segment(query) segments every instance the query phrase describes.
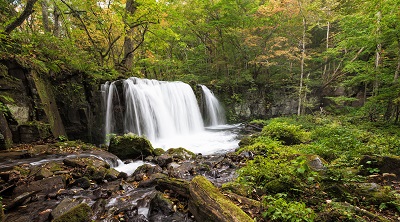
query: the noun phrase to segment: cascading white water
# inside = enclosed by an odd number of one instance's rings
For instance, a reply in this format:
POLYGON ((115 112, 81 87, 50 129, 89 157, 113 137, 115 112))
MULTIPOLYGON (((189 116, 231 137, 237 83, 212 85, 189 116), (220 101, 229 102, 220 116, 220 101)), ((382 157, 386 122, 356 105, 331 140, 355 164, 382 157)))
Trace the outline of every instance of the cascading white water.
MULTIPOLYGON (((131 132, 148 138, 154 146, 163 148, 184 147, 194 152, 200 152, 204 154, 215 152, 222 150, 237 148, 236 134, 224 131, 206 131, 200 109, 193 91, 189 85, 182 82, 170 82, 135 78, 133 77, 128 79, 111 83, 105 83, 102 87, 105 118, 105 124, 106 144, 109 145, 109 134, 121 134, 131 132), (123 93, 120 97, 118 92, 123 93)), ((222 109, 218 101, 209 89, 203 85, 204 97, 208 116, 213 115, 211 125, 225 124, 225 117, 222 109)))
POLYGON ((205 121, 208 126, 214 126, 226 124, 226 121, 225 112, 223 108, 220 104, 218 100, 214 95, 206 86, 202 85, 199 86, 202 88, 203 95, 203 99, 205 104, 204 109, 205 121))
POLYGON ((132 132, 141 135, 145 135, 149 140, 153 141, 160 138, 166 138, 177 134, 182 135, 196 132, 203 130, 203 123, 199 108, 193 91, 189 85, 181 82, 165 82, 146 79, 130 78, 124 81, 124 89, 126 108, 124 122, 124 126, 125 132, 132 132))

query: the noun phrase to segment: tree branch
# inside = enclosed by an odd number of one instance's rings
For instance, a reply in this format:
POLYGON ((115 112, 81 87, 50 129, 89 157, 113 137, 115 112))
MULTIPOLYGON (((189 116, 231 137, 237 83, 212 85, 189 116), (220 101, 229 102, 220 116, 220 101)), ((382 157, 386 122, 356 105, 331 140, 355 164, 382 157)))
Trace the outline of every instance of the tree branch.
POLYGON ((17 18, 5 28, 5 33, 9 34, 23 23, 34 11, 33 9, 34 5, 37 1, 38 0, 28 0, 25 8, 18 18, 17 18))

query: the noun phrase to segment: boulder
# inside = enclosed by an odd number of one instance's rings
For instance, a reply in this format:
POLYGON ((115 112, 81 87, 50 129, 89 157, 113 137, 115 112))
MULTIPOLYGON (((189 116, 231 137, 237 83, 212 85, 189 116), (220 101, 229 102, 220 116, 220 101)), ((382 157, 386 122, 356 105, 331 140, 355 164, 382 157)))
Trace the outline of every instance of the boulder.
POLYGON ((189 204, 189 208, 190 212, 194 215, 196 221, 210 221, 223 222, 227 221, 238 222, 253 222, 253 219, 251 218, 232 202, 226 198, 224 196, 212 183, 202 176, 196 176, 191 182, 189 186, 190 195, 189 204))
POLYGON ((118 136, 112 137, 109 146, 108 151, 116 155, 121 159, 137 159, 141 157, 145 157, 150 155, 154 155, 154 149, 151 144, 146 138, 130 133, 122 136, 118 136))
POLYGON ((86 203, 82 203, 78 205, 69 210, 69 211, 54 219, 53 222, 68 222, 72 221, 77 222, 86 222, 91 221, 92 210, 89 205, 86 204, 86 203))

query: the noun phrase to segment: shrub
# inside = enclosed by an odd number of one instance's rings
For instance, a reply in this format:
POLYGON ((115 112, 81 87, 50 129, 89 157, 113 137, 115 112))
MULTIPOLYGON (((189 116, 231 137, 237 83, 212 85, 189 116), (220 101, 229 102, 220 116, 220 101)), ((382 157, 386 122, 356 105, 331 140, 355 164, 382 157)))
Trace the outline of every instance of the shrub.
POLYGON ((306 142, 310 140, 310 133, 303 130, 300 125, 298 125, 288 124, 287 122, 271 121, 268 125, 263 128, 262 133, 264 135, 269 136, 274 139, 281 141, 286 145, 290 145, 299 144, 303 142, 306 142))
POLYGON ((294 221, 298 222, 305 221, 313 221, 315 217, 314 211, 310 208, 306 207, 305 203, 301 202, 292 201, 288 203, 284 198, 287 196, 284 194, 278 194, 274 196, 266 196, 263 201, 263 204, 268 208, 262 215, 263 217, 272 221, 290 221, 290 222, 294 221))

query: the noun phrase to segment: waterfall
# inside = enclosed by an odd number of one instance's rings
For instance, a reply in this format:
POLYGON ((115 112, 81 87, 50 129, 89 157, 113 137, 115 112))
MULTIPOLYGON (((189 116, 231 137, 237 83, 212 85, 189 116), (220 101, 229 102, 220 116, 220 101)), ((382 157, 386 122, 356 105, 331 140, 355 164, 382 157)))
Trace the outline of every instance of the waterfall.
POLYGON ((199 86, 202 88, 204 104, 203 107, 203 114, 205 118, 205 121, 206 125, 211 126, 221 125, 226 123, 226 121, 225 112, 223 108, 220 104, 218 100, 214 95, 206 86, 202 85, 199 86))
POLYGON ((119 98, 116 82, 103 84, 101 87, 103 93, 103 100, 105 105, 105 127, 106 143, 108 144, 107 140, 112 133, 123 133, 132 132, 138 135, 145 136, 151 141, 178 135, 185 135, 190 134, 204 130, 204 125, 198 104, 194 93, 192 89, 189 85, 182 82, 170 82, 135 78, 133 77, 122 81, 123 95, 119 98), (116 118, 116 110, 124 110, 121 118, 116 118), (122 124, 123 130, 118 129, 122 124), (123 101, 119 100, 123 97, 123 101))

